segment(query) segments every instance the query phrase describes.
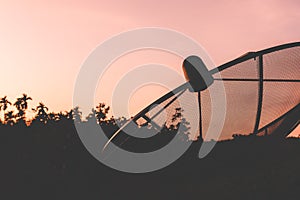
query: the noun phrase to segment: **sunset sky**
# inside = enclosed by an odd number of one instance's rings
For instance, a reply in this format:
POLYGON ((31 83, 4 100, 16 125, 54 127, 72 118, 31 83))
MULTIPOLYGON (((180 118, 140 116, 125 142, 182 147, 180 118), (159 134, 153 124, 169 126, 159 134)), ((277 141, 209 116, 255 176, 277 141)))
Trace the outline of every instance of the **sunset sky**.
MULTIPOLYGON (((136 0, 126 1, 117 1, 113 0, 105 1, 88 0, 82 1, 75 0, 71 1, 64 0, 42 1, 33 0, 11 1, 0 0, 0 64, 1 68, 0 91, 1 96, 8 95, 9 99, 13 99, 25 92, 35 100, 30 103, 31 107, 42 101, 52 110, 57 111, 70 109, 72 105, 72 97, 75 81, 81 65, 93 49, 108 38, 121 32, 141 27, 159 27, 173 29, 183 33, 193 38, 206 49, 214 62, 218 65, 237 57, 248 51, 254 51, 284 43, 299 41, 300 31, 300 2, 296 0, 269 0, 265 1, 253 0, 200 1, 196 0, 186 1, 169 0, 163 1, 140 1, 136 0)), ((99 97, 101 101, 107 99, 99 97)))

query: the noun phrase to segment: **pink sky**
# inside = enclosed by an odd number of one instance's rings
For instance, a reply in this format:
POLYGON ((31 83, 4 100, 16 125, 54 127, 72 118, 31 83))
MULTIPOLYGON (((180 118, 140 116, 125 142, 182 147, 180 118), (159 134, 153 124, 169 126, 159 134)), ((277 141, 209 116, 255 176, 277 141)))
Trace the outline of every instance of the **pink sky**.
POLYGON ((140 1, 136 0, 126 1, 98 1, 94 0, 78 1, 57 0, 49 1, 37 1, 32 0, 18 1, 0 1, 0 64, 1 68, 0 91, 1 96, 8 95, 11 100, 24 92, 33 97, 32 107, 42 100, 52 110, 56 111, 70 109, 72 104, 72 96, 75 79, 82 63, 89 54, 96 46, 110 37, 121 32, 135 28, 152 26, 173 29, 183 33, 193 38, 205 48, 216 64, 221 64, 239 56, 248 51, 262 49, 283 43, 299 41, 300 31, 300 2, 296 0, 278 1, 280 0, 266 1, 253 0, 237 1, 228 0, 224 1, 179 1, 175 0, 159 1, 140 1))

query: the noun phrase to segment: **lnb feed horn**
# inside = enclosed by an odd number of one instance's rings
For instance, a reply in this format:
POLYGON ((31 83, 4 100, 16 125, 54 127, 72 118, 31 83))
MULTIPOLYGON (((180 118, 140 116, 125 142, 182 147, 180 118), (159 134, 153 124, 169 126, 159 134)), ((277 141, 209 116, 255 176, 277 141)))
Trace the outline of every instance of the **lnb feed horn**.
POLYGON ((197 92, 202 91, 208 88, 214 81, 214 79, 204 63, 200 57, 193 55, 188 57, 183 61, 183 63, 182 67, 186 81, 190 83, 189 91, 193 92, 197 92))

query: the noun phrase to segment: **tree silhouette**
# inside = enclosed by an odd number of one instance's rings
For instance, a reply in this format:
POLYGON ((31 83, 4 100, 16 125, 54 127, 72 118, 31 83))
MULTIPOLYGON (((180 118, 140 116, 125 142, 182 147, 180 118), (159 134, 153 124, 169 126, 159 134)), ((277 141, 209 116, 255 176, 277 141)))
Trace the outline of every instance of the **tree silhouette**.
POLYGON ((7 111, 9 112, 5 113, 4 118, 7 125, 13 126, 15 123, 15 116, 13 112, 14 111, 7 111))
POLYGON ((37 118, 35 119, 43 123, 47 123, 47 122, 49 119, 49 115, 47 114, 48 108, 49 107, 46 107, 41 101, 38 106, 37 105, 36 109, 31 109, 37 113, 35 118, 37 118))
POLYGON ((8 105, 12 105, 10 104, 12 103, 7 100, 7 96, 3 96, 5 97, 1 98, 0 103, 0 109, 5 111, 8 107, 8 105))
POLYGON ((22 108, 21 103, 22 105, 22 101, 21 98, 17 98, 16 102, 13 104, 15 106, 18 111, 19 112, 15 115, 17 122, 18 122, 24 118, 25 113, 22 108))
POLYGON ((69 111, 64 111, 67 113, 65 114, 68 120, 73 120, 73 110, 72 109, 69 111))
POLYGON ((105 103, 100 103, 98 104, 100 105, 96 106, 96 110, 95 111, 96 117, 98 121, 98 123, 100 123, 104 121, 107 117, 107 115, 110 109, 110 107, 105 105, 105 103))
POLYGON ((171 122, 172 120, 172 124, 170 126, 170 130, 178 130, 180 125, 180 133, 182 138, 186 141, 190 139, 189 137, 190 133, 189 131, 190 127, 189 128, 190 124, 183 116, 182 113, 184 110, 182 108, 178 107, 179 108, 175 108, 175 112, 172 117, 171 122))
POLYGON ((93 108, 91 112, 92 113, 88 113, 90 114, 86 117, 87 122, 94 123, 96 123, 96 119, 97 121, 96 117, 96 113, 97 113, 95 109, 93 108))
POLYGON ((61 121, 67 121, 69 118, 68 119, 69 113, 70 112, 66 111, 64 112, 59 112, 57 115, 58 119, 61 121))
POLYGON ((16 119, 17 122, 22 121, 20 120, 25 121, 25 111, 23 110, 19 110, 17 114, 15 115, 16 119))
POLYGON ((82 120, 81 121, 82 116, 82 112, 80 111, 78 106, 76 107, 71 110, 73 114, 72 119, 73 117, 73 119, 76 123, 80 123, 82 120))
POLYGON ((27 110, 28 106, 28 102, 26 101, 31 100, 32 100, 32 98, 27 96, 27 94, 23 93, 23 96, 21 98, 17 98, 21 100, 21 107, 23 110, 27 110))
POLYGON ((7 100, 7 96, 4 96, 4 97, 0 99, 0 112, 2 109, 4 114, 3 115, 4 121, 5 119, 5 112, 8 107, 8 105, 11 105, 11 102, 7 100))
POLYGON ((31 100, 32 100, 32 98, 27 96, 27 94, 23 93, 23 96, 19 98, 18 97, 16 101, 13 105, 17 108, 18 112, 16 116, 17 118, 17 122, 22 121, 24 122, 25 121, 25 117, 26 111, 28 107, 28 102, 26 101, 31 100))
POLYGON ((21 98, 17 98, 16 102, 12 105, 14 106, 18 109, 16 110, 22 110, 22 105, 21 107, 22 102, 21 98))
POLYGON ((60 120, 59 115, 57 113, 53 112, 52 112, 48 114, 48 119, 53 122, 56 122, 60 120))

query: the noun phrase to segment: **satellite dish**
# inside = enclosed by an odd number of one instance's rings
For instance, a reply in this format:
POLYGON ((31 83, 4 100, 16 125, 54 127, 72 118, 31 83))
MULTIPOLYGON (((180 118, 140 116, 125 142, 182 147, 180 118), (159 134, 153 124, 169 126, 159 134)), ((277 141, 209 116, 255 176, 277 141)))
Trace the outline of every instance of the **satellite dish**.
MULTIPOLYGON (((175 111, 180 114, 181 109, 177 107, 176 101, 186 93, 193 93, 198 96, 198 104, 200 129, 198 135, 198 140, 201 141, 206 135, 210 121, 211 115, 210 95, 207 87, 214 87, 215 82, 223 82, 226 92, 226 118, 221 135, 221 139, 227 139, 235 135, 269 135, 281 137, 286 137, 299 125, 300 111, 300 42, 281 45, 255 52, 249 52, 238 58, 224 64, 212 70, 208 70, 201 58, 194 56, 190 56, 183 61, 183 71, 187 82, 179 86, 158 99, 146 107, 128 121, 112 135, 110 135, 109 141, 105 144, 104 149, 108 146, 110 142, 115 142, 119 145, 132 151, 136 151, 132 145, 123 146, 124 142, 130 140, 136 144, 150 141, 151 147, 158 148, 162 146, 161 137, 154 135, 148 138, 138 138, 125 133, 131 131, 137 132, 141 127, 150 126, 159 131, 163 130, 162 124, 166 126, 175 114, 169 114, 175 111), (159 123, 155 120, 162 112, 166 112, 167 118, 163 118, 163 123, 159 123), (220 72, 221 77, 215 75, 220 72)), ((174 137, 174 133, 166 137, 164 142, 168 142, 174 137)), ((146 152, 151 149, 137 150, 137 152, 146 152)))

